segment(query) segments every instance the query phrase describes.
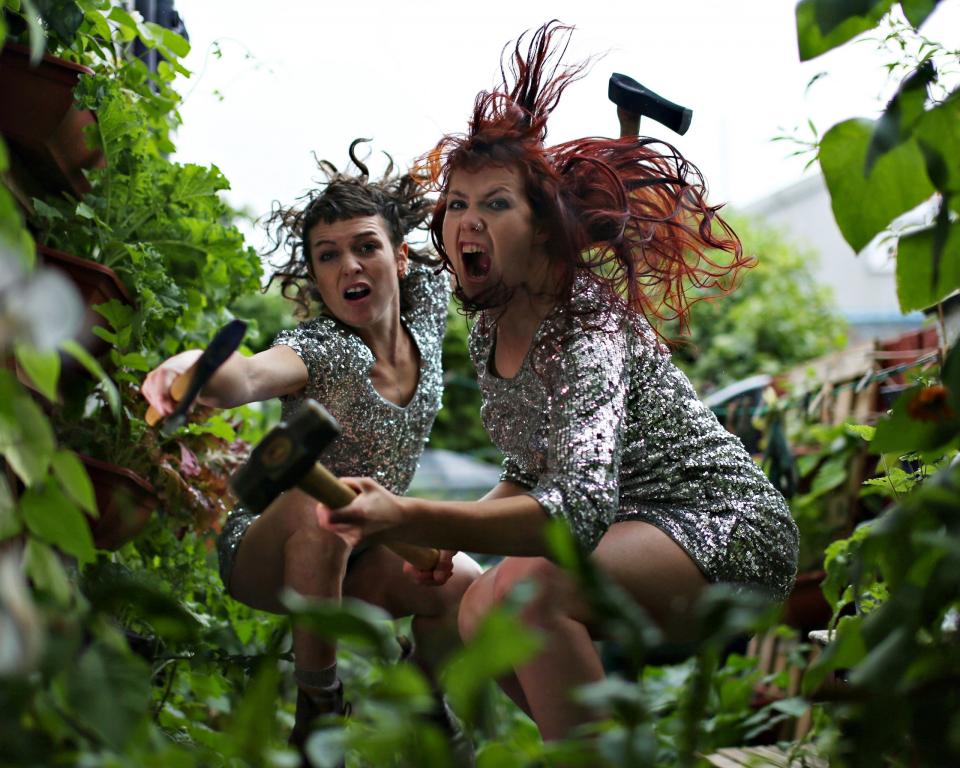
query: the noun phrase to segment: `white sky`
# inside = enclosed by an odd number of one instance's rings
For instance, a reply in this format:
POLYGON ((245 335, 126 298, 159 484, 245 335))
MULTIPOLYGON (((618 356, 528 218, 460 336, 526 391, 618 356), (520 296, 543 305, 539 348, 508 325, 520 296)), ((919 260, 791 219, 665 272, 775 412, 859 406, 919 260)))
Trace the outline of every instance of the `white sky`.
MULTIPOLYGON (((822 132, 837 121, 857 115, 874 116, 895 85, 888 82, 874 43, 864 41, 801 65, 796 48, 793 0, 490 0, 454 3, 431 0, 271 0, 176 0, 194 48, 185 64, 195 75, 180 86, 187 97, 181 112, 184 122, 177 138, 179 161, 217 164, 231 182, 230 202, 257 215, 268 212, 273 199, 289 203, 311 185, 316 173, 312 153, 344 167, 351 138, 373 137, 375 151, 389 151, 403 166, 432 146, 442 133, 464 131, 475 93, 496 83, 501 48, 522 32, 555 17, 577 27, 567 61, 606 51, 585 78, 568 88, 550 124, 549 143, 590 135, 618 135, 615 108, 606 98, 609 73, 624 72, 669 99, 693 109, 692 127, 683 138, 646 119, 640 132, 672 142, 706 174, 713 202, 749 203, 801 178, 805 160, 786 158, 793 146, 770 139, 795 130, 808 137, 807 118, 822 132), (211 56, 213 41, 218 41, 222 57, 211 56), (824 70, 827 74, 807 89, 810 79, 824 70)), ((960 49, 960 1, 946 0, 923 30, 939 41, 960 49)), ((263 240, 255 234, 249 242, 259 248, 263 240)))

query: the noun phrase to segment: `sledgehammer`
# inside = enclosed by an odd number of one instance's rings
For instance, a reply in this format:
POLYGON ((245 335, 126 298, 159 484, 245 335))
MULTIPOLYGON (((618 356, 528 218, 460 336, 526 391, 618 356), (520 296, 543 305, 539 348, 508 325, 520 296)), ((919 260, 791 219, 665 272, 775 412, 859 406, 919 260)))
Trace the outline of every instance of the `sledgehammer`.
MULTIPOLYGON (((329 507, 338 508, 348 505, 356 496, 355 492, 336 477, 316 459, 341 431, 335 419, 315 400, 307 399, 295 414, 272 429, 253 450, 246 463, 233 474, 230 484, 241 503, 252 512, 261 512, 283 492, 295 486, 329 507)), ((392 542, 385 545, 420 570, 432 570, 439 560, 439 551, 398 542, 392 542)))
POLYGON ((613 73, 610 78, 608 88, 608 98, 617 105, 617 113, 620 124, 621 138, 639 135, 639 124, 642 116, 650 117, 682 136, 689 128, 692 117, 692 110, 671 102, 647 88, 628 76, 618 73, 613 73))

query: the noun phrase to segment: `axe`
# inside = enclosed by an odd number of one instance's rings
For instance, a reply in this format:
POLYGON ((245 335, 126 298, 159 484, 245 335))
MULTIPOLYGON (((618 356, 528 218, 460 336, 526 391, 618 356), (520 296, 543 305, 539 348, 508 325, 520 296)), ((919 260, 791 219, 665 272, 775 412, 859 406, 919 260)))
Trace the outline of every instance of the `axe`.
POLYGON ((639 124, 642 116, 648 116, 682 136, 688 129, 692 118, 692 110, 673 103, 645 87, 629 76, 614 72, 609 79, 608 98, 617 105, 617 113, 620 124, 621 138, 639 135, 639 124))
MULTIPOLYGON (((168 416, 161 430, 163 435, 167 436, 184 424, 188 410, 200 392, 216 371, 240 345, 247 327, 244 321, 235 319, 219 330, 194 365, 178 376, 171 385, 170 394, 173 399, 178 402, 176 409, 168 416)), ((144 417, 149 426, 154 426, 161 418, 160 413, 150 405, 144 417)))
MULTIPOLYGON (((301 407, 288 419, 275 426, 253 450, 246 463, 233 474, 229 484, 241 503, 253 512, 260 513, 283 492, 295 486, 333 509, 348 505, 356 496, 355 492, 336 477, 316 459, 341 431, 335 419, 316 400, 306 399, 301 407)), ((439 560, 439 551, 399 542, 392 542, 385 545, 420 570, 432 570, 439 560)))

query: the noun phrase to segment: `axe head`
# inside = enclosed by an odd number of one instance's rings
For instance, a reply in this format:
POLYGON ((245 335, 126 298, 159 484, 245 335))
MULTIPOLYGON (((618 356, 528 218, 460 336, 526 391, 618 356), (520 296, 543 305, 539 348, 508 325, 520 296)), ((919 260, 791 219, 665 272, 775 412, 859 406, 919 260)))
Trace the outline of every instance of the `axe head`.
POLYGON ((692 110, 673 103, 645 87, 629 76, 614 72, 610 78, 608 88, 608 98, 620 108, 633 115, 638 119, 645 116, 653 119, 682 136, 688 129, 692 118, 692 110))
POLYGON ((280 423, 270 431, 252 451, 246 463, 231 476, 230 486, 243 506, 253 512, 260 513, 279 495, 295 485, 313 466, 322 452, 340 433, 340 428, 335 419, 316 400, 306 399, 300 408, 288 419, 280 423))

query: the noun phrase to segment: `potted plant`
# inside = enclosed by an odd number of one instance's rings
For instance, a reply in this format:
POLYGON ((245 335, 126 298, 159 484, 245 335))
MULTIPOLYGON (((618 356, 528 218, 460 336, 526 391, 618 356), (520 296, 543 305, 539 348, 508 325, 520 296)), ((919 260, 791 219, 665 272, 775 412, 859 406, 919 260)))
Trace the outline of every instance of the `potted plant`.
POLYGON ((857 524, 875 513, 871 500, 861 499, 861 488, 869 465, 866 444, 857 428, 846 425, 833 426, 813 424, 804 426, 794 439, 799 443, 794 449, 799 479, 798 491, 788 502, 800 532, 800 551, 797 581, 784 609, 784 623, 805 632, 826 627, 832 615, 832 609, 822 593, 821 585, 825 576, 823 565, 826 550, 832 542, 849 536, 857 524))
POLYGON ((0 53, 0 101, 5 107, 0 113, 0 130, 17 162, 13 169, 15 177, 25 191, 43 190, 50 193, 69 192, 78 197, 91 189, 83 171, 103 164, 104 158, 101 150, 87 141, 87 129, 97 121, 92 110, 77 108, 73 93, 82 74, 93 74, 90 68, 47 54, 37 64, 31 63, 29 48, 9 42, 0 53))
POLYGON ((112 346, 94 331, 96 327, 102 328, 101 333, 108 328, 106 320, 93 309, 97 306, 112 301, 116 301, 128 307, 135 308, 135 302, 129 290, 113 270, 90 260, 81 258, 43 245, 37 245, 37 251, 41 261, 49 267, 62 271, 69 277, 76 287, 87 309, 83 326, 77 340, 96 358, 103 357, 112 346))

